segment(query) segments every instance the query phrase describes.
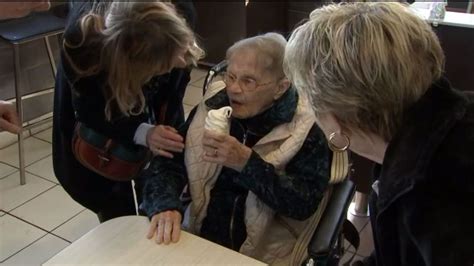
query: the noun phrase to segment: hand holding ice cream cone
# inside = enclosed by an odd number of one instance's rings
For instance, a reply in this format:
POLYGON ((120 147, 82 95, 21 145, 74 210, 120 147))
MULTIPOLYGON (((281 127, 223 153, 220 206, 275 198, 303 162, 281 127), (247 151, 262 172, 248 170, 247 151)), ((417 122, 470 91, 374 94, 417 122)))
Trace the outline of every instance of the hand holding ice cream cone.
POLYGON ((204 150, 203 159, 205 161, 219 164, 233 169, 240 172, 243 169, 251 155, 252 151, 250 148, 241 143, 234 137, 229 135, 230 127, 230 119, 232 108, 230 107, 224 107, 220 109, 209 111, 205 124, 205 132, 203 138, 203 146, 204 150))

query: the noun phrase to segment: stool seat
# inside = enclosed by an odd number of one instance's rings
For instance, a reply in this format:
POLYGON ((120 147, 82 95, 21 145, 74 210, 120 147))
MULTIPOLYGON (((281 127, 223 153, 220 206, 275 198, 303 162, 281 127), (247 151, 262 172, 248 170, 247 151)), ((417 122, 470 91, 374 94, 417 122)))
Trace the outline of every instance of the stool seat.
POLYGON ((34 39, 44 37, 43 35, 48 34, 55 32, 59 32, 63 31, 65 26, 66 20, 62 18, 56 16, 50 12, 46 11, 47 12, 40 12, 31 14, 26 17, 4 21, 0 22, 0 37, 12 43, 20 43, 34 39))

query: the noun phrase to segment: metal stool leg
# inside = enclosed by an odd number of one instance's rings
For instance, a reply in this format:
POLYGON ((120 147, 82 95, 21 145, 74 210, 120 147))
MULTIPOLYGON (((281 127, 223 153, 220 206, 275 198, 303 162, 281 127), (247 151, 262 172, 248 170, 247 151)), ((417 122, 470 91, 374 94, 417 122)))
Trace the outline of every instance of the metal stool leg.
MULTIPOLYGON (((20 126, 23 127, 23 116, 22 95, 22 89, 21 91, 22 85, 21 72, 19 52, 19 44, 13 44, 14 56, 14 65, 15 85, 15 89, 16 103, 20 126)), ((23 133, 21 130, 18 136, 19 158, 20 182, 21 186, 22 185, 26 184, 25 170, 24 149, 24 142, 23 133)))
POLYGON ((57 70, 56 64, 54 58, 51 47, 48 37, 47 35, 46 37, 44 37, 45 44, 46 46, 49 59, 53 73, 54 76, 56 76, 57 70))

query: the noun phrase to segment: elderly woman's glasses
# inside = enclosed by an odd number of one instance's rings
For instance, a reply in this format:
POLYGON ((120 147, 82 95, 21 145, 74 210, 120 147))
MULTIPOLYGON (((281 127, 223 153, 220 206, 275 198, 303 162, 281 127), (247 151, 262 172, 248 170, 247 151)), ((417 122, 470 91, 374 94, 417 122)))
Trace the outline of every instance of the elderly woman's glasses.
POLYGON ((253 91, 255 90, 259 87, 267 85, 272 83, 276 81, 272 81, 264 83, 258 83, 255 79, 249 78, 238 78, 233 75, 229 73, 225 72, 224 74, 223 72, 223 80, 227 87, 231 86, 236 82, 237 82, 240 88, 244 91, 253 91))

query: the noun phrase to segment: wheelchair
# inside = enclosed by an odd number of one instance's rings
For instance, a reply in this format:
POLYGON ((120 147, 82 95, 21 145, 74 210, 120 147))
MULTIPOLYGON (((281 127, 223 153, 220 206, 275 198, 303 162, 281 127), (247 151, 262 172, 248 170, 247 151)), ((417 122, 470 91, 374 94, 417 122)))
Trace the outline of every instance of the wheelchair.
MULTIPOLYGON (((344 245, 344 239, 347 239, 356 249, 359 245, 359 236, 357 231, 352 224, 346 218, 347 212, 355 192, 355 184, 348 178, 341 182, 333 185, 333 189, 320 221, 309 243, 307 251, 309 256, 304 265, 309 266, 334 266, 339 265, 340 260, 344 254, 345 250, 344 245)), ((209 86, 215 78, 225 72, 228 62, 224 60, 210 68, 205 78, 202 90, 203 96, 209 86)), ((348 262, 343 265, 349 265, 351 258, 348 262)))

